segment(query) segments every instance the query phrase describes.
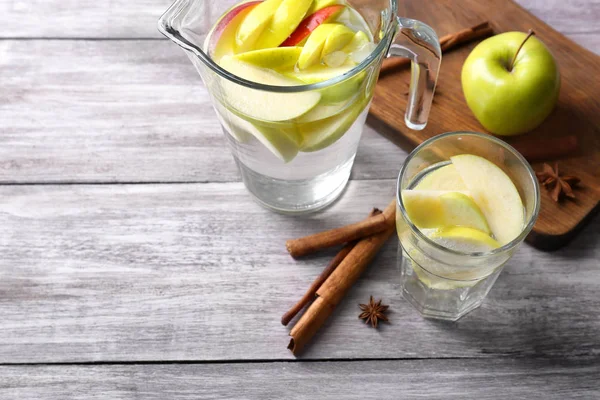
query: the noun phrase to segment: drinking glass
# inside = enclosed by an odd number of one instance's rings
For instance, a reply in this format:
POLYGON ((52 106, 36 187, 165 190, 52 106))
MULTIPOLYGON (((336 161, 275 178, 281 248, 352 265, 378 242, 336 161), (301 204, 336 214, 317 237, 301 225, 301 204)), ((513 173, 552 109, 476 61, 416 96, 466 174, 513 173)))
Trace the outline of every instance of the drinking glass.
POLYGON ((516 150, 506 143, 490 135, 471 132, 452 132, 439 135, 424 142, 410 154, 400 172, 397 185, 397 232, 400 243, 398 250, 398 266, 400 270, 401 290, 404 297, 425 317, 449 320, 457 320, 474 309, 480 306, 507 262, 531 230, 537 218, 540 206, 540 194, 538 182, 534 172, 529 164, 516 150), (511 178, 519 193, 524 205, 525 222, 521 234, 506 245, 488 252, 466 253, 444 247, 428 238, 413 224, 408 216, 402 200, 401 192, 405 189, 411 189, 425 176, 433 170, 450 163, 450 157, 461 154, 471 154, 483 157, 497 165, 511 178))
POLYGON ((184 49, 204 82, 246 187, 261 204, 275 211, 287 213, 300 213, 320 209, 334 201, 342 192, 348 180, 383 58, 391 56, 410 58, 412 70, 408 103, 405 118, 408 127, 419 130, 425 127, 431 106, 441 60, 441 52, 437 36, 431 28, 419 21, 397 16, 397 0, 350 0, 346 2, 363 16, 375 40, 375 49, 359 64, 348 72, 320 83, 297 86, 271 86, 248 81, 230 73, 215 63, 207 52, 211 30, 222 15, 235 4, 236 0, 177 0, 159 20, 159 31, 184 49), (315 107, 301 116, 283 120, 269 109, 281 108, 281 104, 295 106, 313 95, 321 96, 315 107), (261 101, 260 116, 245 114, 246 102, 261 101))

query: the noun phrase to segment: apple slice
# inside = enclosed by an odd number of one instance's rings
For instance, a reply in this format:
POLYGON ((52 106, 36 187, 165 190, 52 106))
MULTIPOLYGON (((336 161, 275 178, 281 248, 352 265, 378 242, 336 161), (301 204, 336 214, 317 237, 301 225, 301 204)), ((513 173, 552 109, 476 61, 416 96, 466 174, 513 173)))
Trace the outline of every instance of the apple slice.
POLYGON ((354 31, 344 25, 340 24, 334 24, 336 25, 332 32, 328 36, 323 49, 321 58, 322 58, 343 48, 350 43, 355 35, 354 31))
POLYGON ((224 130, 225 130, 237 141, 241 143, 248 143, 252 136, 247 130, 243 129, 240 125, 235 123, 239 118, 229 111, 221 104, 218 101, 213 103, 217 116, 224 130))
POLYGON ((454 164, 448 164, 448 165, 441 167, 430 173, 420 180, 414 190, 437 190, 460 191, 467 191, 467 188, 456 168, 454 164))
MULTIPOLYGON (((472 228, 459 226, 454 226, 437 230, 427 236, 433 241, 447 248, 457 251, 468 253, 488 252, 501 246, 499 242, 495 240, 487 234, 481 231, 472 228)), ((455 279, 465 279, 466 277, 460 277, 456 276, 455 279)), ((470 277, 470 279, 476 279, 476 277, 470 277)))
POLYGON ((323 104, 322 102, 310 111, 297 119, 296 122, 300 124, 313 122, 323 120, 334 116, 340 113, 345 110, 348 106, 348 101, 341 101, 343 102, 331 103, 327 103, 323 104))
POLYGON ((288 38, 300 24, 311 4, 313 0, 284 0, 277 9, 270 22, 259 37, 254 46, 255 49, 259 49, 277 47, 288 38))
POLYGON ((361 31, 357 31, 350 43, 343 48, 342 51, 348 54, 351 60, 357 64, 361 62, 371 54, 375 50, 376 46, 365 32, 361 31))
POLYGON ((298 143, 301 138, 298 136, 277 128, 260 125, 256 125, 232 113, 229 113, 231 127, 238 133, 243 132, 251 134, 273 154, 286 163, 294 159, 299 150, 298 143))
POLYGON ((320 9, 312 14, 310 10, 307 13, 309 16, 302 20, 298 26, 284 42, 280 46, 284 47, 289 46, 295 46, 299 45, 319 26, 331 20, 341 13, 346 7, 342 5, 334 5, 320 9))
POLYGON ((495 238, 503 245, 508 243, 517 237, 522 231, 524 227, 524 207, 518 191, 510 178, 503 170, 493 163, 481 157, 467 154, 450 157, 473 199, 477 204, 485 216, 495 238))
POLYGON ((236 50, 241 53, 246 51, 253 50, 256 42, 261 34, 269 24, 278 8, 284 0, 265 0, 252 9, 246 16, 238 27, 235 38, 236 50))
POLYGON ((217 101, 215 103, 216 113, 224 129, 237 141, 241 143, 248 143, 253 136, 277 157, 286 163, 294 159, 298 152, 299 144, 301 137, 296 133, 292 133, 278 129, 278 128, 260 125, 256 125, 228 110, 226 106, 217 101))
POLYGON ((428 229, 441 228, 451 226, 464 226, 473 228, 487 233, 491 233, 488 224, 484 215, 480 209, 470 196, 466 193, 451 191, 419 190, 403 190, 401 194, 404 206, 411 221, 420 229, 428 229))
POLYGON ((322 24, 313 31, 304 46, 298 61, 298 69, 303 70, 321 62, 322 59, 329 54, 339 50, 351 41, 354 34, 352 30, 341 24, 322 24))
POLYGON ((337 0, 314 0, 311 5, 306 15, 310 15, 318 11, 330 6, 338 4, 340 2, 337 0))
MULTIPOLYGON (((220 83, 224 102, 239 112, 251 118, 261 121, 281 122, 297 118, 303 115, 315 107, 321 99, 320 93, 313 91, 293 93, 278 93, 253 89, 222 79, 220 83)), ((301 81, 288 78, 271 70, 259 68, 247 63, 238 60, 230 55, 220 59, 220 66, 230 72, 244 79, 258 83, 276 86, 289 86, 302 85, 301 81)))
POLYGON ((311 33, 307 41, 303 47, 303 50, 298 61, 298 67, 301 71, 307 68, 319 63, 321 58, 322 52, 329 35, 335 28, 337 24, 321 24, 311 33))
POLYGON ((205 48, 208 53, 213 59, 218 60, 223 56, 234 53, 235 35, 239 25, 250 11, 262 1, 252 1, 250 2, 241 4, 234 7, 218 21, 212 31, 208 36, 209 39, 208 44, 205 48))
POLYGON ((309 124, 300 125, 298 130, 303 139, 300 147, 300 151, 305 152, 314 152, 325 148, 331 145, 341 138, 350 128, 368 103, 366 98, 355 104, 339 115, 331 117, 326 120, 322 120, 309 124))
POLYGON ((294 66, 297 62, 302 51, 302 47, 275 47, 271 48, 251 51, 239 54, 234 56, 237 60, 248 63, 258 67, 270 69, 288 69, 294 66))
MULTIPOLYGON (((299 80, 305 83, 310 84, 326 81, 347 73, 357 65, 349 61, 339 67, 332 68, 322 65, 317 65, 307 69, 299 71, 289 71, 283 73, 287 76, 299 80)), ((346 101, 356 95, 362 90, 362 86, 366 73, 362 71, 354 77, 328 87, 321 90, 322 97, 322 101, 328 103, 336 103, 346 101)))
POLYGON ((347 62, 348 56, 345 52, 341 51, 335 51, 333 52, 328 54, 323 57, 323 63, 327 66, 331 68, 336 68, 341 66, 347 62))

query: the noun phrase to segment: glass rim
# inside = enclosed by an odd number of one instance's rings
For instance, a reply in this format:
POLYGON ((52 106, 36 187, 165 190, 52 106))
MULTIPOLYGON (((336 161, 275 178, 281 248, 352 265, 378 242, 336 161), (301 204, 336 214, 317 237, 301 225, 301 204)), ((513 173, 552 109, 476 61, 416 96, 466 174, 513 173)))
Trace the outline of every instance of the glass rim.
POLYGON ((176 0, 163 14, 158 21, 158 30, 165 36, 184 49, 191 52, 216 74, 232 82, 252 89, 280 93, 297 93, 324 89, 354 77, 369 67, 383 51, 387 51, 391 38, 395 33, 397 25, 394 22, 397 16, 397 0, 389 0, 391 13, 390 24, 384 36, 377 45, 375 49, 360 63, 345 73, 324 81, 312 84, 299 85, 295 86, 277 86, 262 84, 244 79, 225 70, 216 63, 198 46, 183 37, 179 31, 172 27, 171 21, 177 13, 181 11, 183 7, 193 1, 201 1, 199 0, 176 0))
POLYGON ((451 254, 459 256, 466 256, 478 258, 485 258, 503 253, 514 248, 520 244, 530 232, 535 224, 540 210, 540 190, 538 181, 534 171, 528 161, 513 147, 504 141, 489 134, 471 131, 453 131, 440 134, 428 139, 415 148, 406 159, 400 170, 397 180, 396 203, 402 217, 412 231, 417 237, 436 249, 451 254), (407 166, 417 153, 425 147, 440 139, 460 135, 475 136, 496 143, 512 153, 525 167, 534 186, 534 208, 532 213, 520 234, 510 242, 502 246, 492 250, 484 252, 464 252, 450 249, 439 244, 430 239, 417 228, 408 217, 401 198, 401 180, 406 172, 407 166))

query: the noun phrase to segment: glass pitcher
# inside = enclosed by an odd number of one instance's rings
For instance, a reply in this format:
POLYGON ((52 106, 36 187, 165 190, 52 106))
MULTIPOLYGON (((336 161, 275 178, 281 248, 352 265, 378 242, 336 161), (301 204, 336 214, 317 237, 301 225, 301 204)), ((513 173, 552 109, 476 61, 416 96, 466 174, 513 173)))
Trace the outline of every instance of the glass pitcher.
POLYGON ((275 86, 256 83, 232 74, 215 63, 211 58, 207 39, 221 17, 239 2, 232 0, 177 0, 159 20, 159 31, 184 49, 204 81, 246 187, 262 205, 279 212, 288 213, 301 213, 321 209, 335 200, 342 192, 348 181, 382 62, 385 57, 406 57, 411 59, 411 77, 408 103, 405 115, 406 126, 418 130, 425 128, 432 102, 441 60, 441 51, 436 33, 423 22, 397 16, 397 0, 348 0, 344 2, 362 14, 375 41, 374 50, 361 62, 349 71, 320 83, 292 86, 275 86))

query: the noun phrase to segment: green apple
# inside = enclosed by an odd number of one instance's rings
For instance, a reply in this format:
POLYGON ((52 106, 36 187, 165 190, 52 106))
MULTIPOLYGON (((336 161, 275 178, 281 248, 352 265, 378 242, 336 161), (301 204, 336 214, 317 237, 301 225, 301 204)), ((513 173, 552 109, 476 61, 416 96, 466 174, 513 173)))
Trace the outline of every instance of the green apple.
POLYGON ((273 47, 275 48, 270 48, 245 52, 234 56, 237 60, 248 63, 258 67, 270 69, 289 69, 295 65, 302 51, 302 47, 273 47))
MULTIPOLYGON (((316 65, 304 70, 297 70, 283 72, 283 74, 291 78, 299 80, 307 84, 312 84, 332 79, 347 73, 357 65, 352 62, 348 61, 342 65, 334 68, 321 65, 316 65)), ((366 71, 362 71, 355 76, 336 84, 320 90, 322 97, 322 103, 336 103, 348 100, 362 91, 364 92, 362 86, 366 76, 366 71)))
POLYGON ((502 245, 509 243, 521 233, 524 227, 524 207, 518 191, 511 179, 503 170, 493 163, 481 157, 467 154, 451 157, 451 160, 475 202, 484 214, 494 236, 502 245))
POLYGON ((265 29, 271 22, 276 11, 284 0, 265 0, 250 11, 239 25, 236 32, 235 41, 237 52, 243 52, 253 50, 255 44, 265 29))
POLYGON ((335 28, 337 24, 320 24, 309 36, 307 41, 303 47, 303 50, 298 61, 298 68, 302 70, 306 69, 320 62, 322 52, 329 35, 335 28))
POLYGON ((314 0, 311 5, 308 11, 307 10, 307 15, 311 15, 317 11, 322 9, 333 5, 338 4, 338 0, 314 0))
MULTIPOLYGON (((450 249, 467 253, 485 252, 501 247, 500 243, 492 238, 484 232, 472 228, 459 226, 450 227, 439 229, 427 236, 438 244, 450 249)), ((458 279, 458 277, 453 278, 458 279)))
POLYGON ((307 124, 302 124, 298 126, 298 132, 302 138, 302 142, 299 148, 300 152, 314 152, 326 148, 341 138, 348 130, 356 120, 367 104, 369 99, 365 98, 354 104, 346 110, 338 115, 333 116, 327 119, 317 121, 307 124))
POLYGON ((277 8, 272 18, 259 37, 254 46, 255 49, 259 49, 277 47, 283 42, 292 34, 302 21, 313 1, 314 0, 283 0, 277 8))
POLYGON ((491 232, 485 217, 480 209, 470 196, 466 193, 451 191, 421 190, 403 190, 401 193, 403 203, 411 222, 420 229, 427 229, 442 228, 452 226, 464 226, 473 228, 484 232, 488 234, 491 232))
POLYGON ((514 135, 527 132, 537 127, 548 117, 557 102, 560 86, 560 73, 554 57, 545 45, 533 35, 526 40, 527 34, 520 32, 509 32, 494 36, 483 41, 469 55, 462 68, 462 87, 468 106, 482 125, 492 133, 500 135, 514 135))
POLYGON ((218 21, 207 37, 207 41, 205 48, 208 53, 214 60, 218 60, 225 55, 229 55, 234 54, 235 36, 240 23, 244 20, 249 12, 262 1, 250 1, 252 2, 243 3, 232 8, 218 21))
POLYGON ((333 30, 329 35, 324 45, 321 57, 322 58, 332 53, 342 49, 352 41, 355 35, 354 31, 344 25, 340 24, 334 24, 336 25, 333 30))
MULTIPOLYGON (((230 108, 246 116, 260 121, 279 122, 295 119, 303 115, 315 107, 321 99, 321 94, 315 91, 310 91, 294 93, 281 93, 252 89, 230 81, 226 79, 220 79, 220 93, 225 104, 229 104, 230 108)), ((250 81, 275 86, 293 86, 302 85, 302 82, 284 76, 274 71, 257 67, 239 60, 232 56, 225 56, 220 61, 220 66, 233 74, 250 81)))
POLYGON ((453 164, 448 164, 448 165, 441 167, 430 173, 420 180, 414 189, 417 190, 437 190, 460 191, 467 191, 467 188, 456 168, 453 164))
POLYGON ((352 30, 345 26, 340 24, 321 24, 311 33, 298 60, 298 69, 303 70, 320 63, 325 56, 341 49, 350 43, 355 34, 352 30))
POLYGON ((245 143, 249 142, 251 137, 254 137, 274 155, 286 163, 294 159, 299 150, 299 144, 301 137, 295 133, 286 131, 273 127, 255 124, 229 111, 222 105, 217 106, 217 114, 221 123, 234 139, 241 143, 245 143))

